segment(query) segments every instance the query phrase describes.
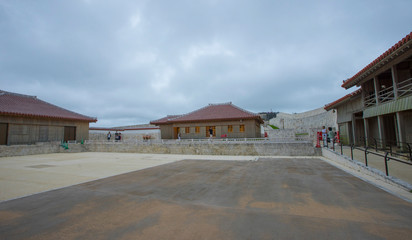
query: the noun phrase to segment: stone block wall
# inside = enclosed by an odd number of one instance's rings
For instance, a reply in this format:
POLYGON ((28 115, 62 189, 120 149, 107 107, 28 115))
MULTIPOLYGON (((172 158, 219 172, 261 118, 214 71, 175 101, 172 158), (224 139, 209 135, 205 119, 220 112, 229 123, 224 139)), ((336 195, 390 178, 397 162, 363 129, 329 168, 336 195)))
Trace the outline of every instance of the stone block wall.
POLYGON ((30 145, 9 145, 11 146, 4 145, 0 145, 0 157, 21 156, 27 155, 42 154, 56 153, 60 152, 60 148, 62 149, 59 142, 50 142, 46 143, 38 143, 30 145))
POLYGON ((264 142, 260 143, 198 143, 194 142, 186 143, 176 141, 175 143, 159 144, 154 144, 148 143, 140 144, 120 142, 93 142, 82 144, 78 143, 68 144, 69 149, 62 148, 59 143, 46 143, 31 145, 0 146, 0 157, 40 154, 59 153, 82 152, 110 152, 167 154, 181 154, 204 155, 238 155, 261 156, 318 156, 321 154, 319 150, 313 147, 313 143, 303 142, 279 143, 264 142))
POLYGON ((179 143, 178 142, 171 144, 151 144, 115 143, 86 143, 85 146, 86 150, 92 152, 111 152, 144 153, 169 154, 181 154, 204 155, 235 155, 268 156, 274 155, 275 156, 319 156, 320 152, 314 148, 312 143, 301 142, 291 143, 212 143, 179 143))
POLYGON ((273 125, 281 129, 294 129, 296 133, 302 133, 307 132, 311 129, 321 129, 322 126, 331 127, 337 130, 338 126, 337 125, 337 116, 336 112, 331 111, 327 111, 321 108, 302 113, 295 114, 279 113, 276 118, 269 119, 269 124, 273 125))

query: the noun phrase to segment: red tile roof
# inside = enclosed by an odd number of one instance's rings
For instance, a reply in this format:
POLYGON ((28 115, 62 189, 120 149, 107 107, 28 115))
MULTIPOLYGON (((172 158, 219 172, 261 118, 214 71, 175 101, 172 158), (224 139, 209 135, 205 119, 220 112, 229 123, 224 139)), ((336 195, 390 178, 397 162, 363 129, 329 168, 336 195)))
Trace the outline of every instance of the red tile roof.
POLYGON ((369 64, 356 74, 352 77, 344 81, 343 82, 342 87, 347 89, 355 85, 361 80, 365 77, 364 74, 367 73, 374 68, 382 66, 387 61, 388 61, 393 58, 393 53, 398 52, 397 50, 408 47, 412 44, 412 32, 405 37, 397 43, 390 48, 385 52, 369 64))
POLYGON ((353 92, 348 94, 341 98, 333 102, 326 105, 325 105, 324 109, 328 111, 332 109, 338 105, 338 104, 342 103, 346 100, 354 96, 361 94, 362 90, 361 88, 353 92))
POLYGON ((236 106, 231 103, 226 103, 222 104, 210 104, 200 109, 194 111, 187 114, 181 115, 168 116, 151 122, 149 123, 157 125, 176 123, 191 122, 219 121, 224 121, 245 119, 255 119, 262 123, 263 121, 260 116, 260 115, 249 112, 236 106))
POLYGON ((20 94, 8 92, 0 90, 0 115, 5 115, 25 117, 33 117, 48 118, 80 121, 95 122, 98 120, 93 118, 70 111, 51 104, 46 102, 39 99, 35 96, 31 96, 20 94))
POLYGON ((160 124, 165 124, 169 122, 174 119, 179 117, 183 115, 167 115, 167 116, 157 120, 151 121, 150 124, 155 124, 153 125, 160 124))
POLYGON ((89 130, 107 131, 123 131, 140 130, 158 130, 161 128, 157 127, 149 127, 133 128, 113 128, 97 127, 90 127, 89 130))

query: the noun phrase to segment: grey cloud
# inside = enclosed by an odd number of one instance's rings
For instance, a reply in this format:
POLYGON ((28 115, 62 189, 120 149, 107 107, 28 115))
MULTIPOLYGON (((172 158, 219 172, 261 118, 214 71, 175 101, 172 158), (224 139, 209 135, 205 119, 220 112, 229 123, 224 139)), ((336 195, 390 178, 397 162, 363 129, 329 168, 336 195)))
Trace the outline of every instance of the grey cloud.
POLYGON ((34 95, 44 100, 80 113, 99 118, 97 126, 112 126, 145 123, 168 114, 177 114, 189 112, 210 103, 230 101, 251 111, 269 111, 300 112, 320 107, 348 93, 340 87, 342 80, 350 77, 410 32, 411 17, 409 10, 412 6, 411 1, 321 1, 216 1, 212 0, 196 1, 95 1, 91 0, 63 1, 4 1, 0 3, 0 31, 4 37, 0 37, 0 89, 34 95))

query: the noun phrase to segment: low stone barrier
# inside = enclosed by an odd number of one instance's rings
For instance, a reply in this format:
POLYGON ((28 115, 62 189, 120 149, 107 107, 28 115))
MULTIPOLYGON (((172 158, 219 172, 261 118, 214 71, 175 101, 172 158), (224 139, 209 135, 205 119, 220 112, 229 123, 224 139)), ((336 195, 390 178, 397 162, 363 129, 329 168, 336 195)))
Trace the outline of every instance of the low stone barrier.
POLYGON ((216 142, 204 143, 185 143, 176 141, 175 143, 159 144, 161 143, 142 143, 138 144, 134 143, 116 142, 87 142, 83 144, 77 143, 68 144, 68 149, 61 148, 60 143, 46 143, 30 145, 1 146, 1 150, 0 157, 40 154, 71 152, 113 152, 136 153, 171 154, 213 155, 235 155, 258 156, 321 156, 321 150, 314 148, 313 144, 306 142, 276 143, 270 142, 244 143, 220 143, 216 142))
POLYGON ((59 151, 59 143, 55 142, 50 142, 46 143, 38 143, 31 145, 13 145, 9 146, 1 145, 0 148, 0 157, 18 156, 29 155, 40 154, 44 154, 55 153, 59 151))
POLYGON ((276 156, 321 156, 321 151, 315 149, 311 143, 300 142, 292 143, 232 143, 228 144, 220 143, 195 143, 197 142, 189 143, 181 143, 177 142, 172 144, 149 144, 151 143, 144 144, 122 143, 86 143, 85 148, 91 152, 116 152, 139 153, 175 154, 211 155, 237 155, 276 156))

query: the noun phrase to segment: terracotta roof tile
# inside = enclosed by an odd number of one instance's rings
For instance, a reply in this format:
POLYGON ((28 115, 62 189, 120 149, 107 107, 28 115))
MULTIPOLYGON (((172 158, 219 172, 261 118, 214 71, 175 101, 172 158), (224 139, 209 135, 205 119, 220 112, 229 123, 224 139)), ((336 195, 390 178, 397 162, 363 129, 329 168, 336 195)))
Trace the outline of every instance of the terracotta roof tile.
POLYGON ((183 115, 169 115, 167 116, 157 120, 151 121, 150 124, 155 124, 153 125, 161 124, 165 124, 174 119, 183 115))
POLYGON ((27 117, 33 117, 50 118, 72 120, 93 122, 97 122, 97 118, 93 118, 73 112, 51 104, 41 100, 34 96, 30 96, 26 95, 8 92, 0 90, 0 115, 9 115, 27 117))
POLYGON ((225 103, 223 104, 210 104, 200 109, 194 111, 187 114, 174 116, 170 117, 166 117, 155 121, 152 121, 151 124, 157 124, 155 125, 164 124, 174 123, 189 122, 212 121, 222 121, 244 119, 256 119, 260 122, 264 122, 259 115, 250 112, 240 108, 236 106, 231 103, 225 103))
POLYGON ((326 105, 325 105, 324 109, 328 111, 332 109, 333 108, 338 105, 338 104, 343 102, 351 97, 355 96, 361 93, 362 91, 361 87, 360 89, 357 90, 353 92, 348 94, 341 98, 333 102, 326 105))
POLYGON ((366 72, 370 70, 378 64, 383 60, 388 57, 397 50, 412 40, 412 32, 405 37, 397 43, 390 48, 385 52, 369 64, 357 73, 352 77, 344 81, 343 82, 342 87, 347 89, 357 84, 357 79, 363 75, 366 72))

